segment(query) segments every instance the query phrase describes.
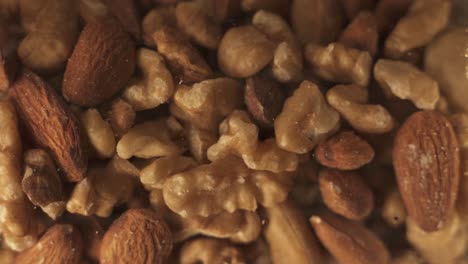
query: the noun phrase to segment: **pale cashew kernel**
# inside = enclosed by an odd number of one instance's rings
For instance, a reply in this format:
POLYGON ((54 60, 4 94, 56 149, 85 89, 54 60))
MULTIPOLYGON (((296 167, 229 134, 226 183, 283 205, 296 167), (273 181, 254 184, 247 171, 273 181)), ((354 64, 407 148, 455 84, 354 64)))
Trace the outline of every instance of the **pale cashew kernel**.
POLYGON ((241 249, 232 244, 227 241, 218 239, 210 238, 199 238, 185 243, 181 250, 180 254, 179 263, 184 264, 215 264, 219 263, 242 264, 246 264, 244 255, 241 249))
POLYGON ((88 137, 90 143, 98 157, 103 158, 109 158, 113 156, 115 149, 116 144, 113 131, 109 123, 102 118, 99 112, 95 109, 91 108, 81 114, 81 122, 88 137))

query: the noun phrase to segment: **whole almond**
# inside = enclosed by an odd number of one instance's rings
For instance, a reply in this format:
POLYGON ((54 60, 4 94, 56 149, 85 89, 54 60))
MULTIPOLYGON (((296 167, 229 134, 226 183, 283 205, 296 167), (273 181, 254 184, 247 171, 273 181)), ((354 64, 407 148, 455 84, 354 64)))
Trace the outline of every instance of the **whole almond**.
POLYGON ((444 224, 454 208, 458 190, 460 175, 460 157, 458 141, 452 125, 446 117, 436 111, 419 111, 409 117, 399 130, 394 143, 393 152, 393 164, 401 194, 409 215, 421 228, 427 232, 439 230, 444 224))
POLYGON ((341 264, 386 264, 390 263, 390 255, 385 245, 378 237, 359 222, 351 221, 329 213, 318 216, 311 216, 310 221, 318 237, 322 243, 329 251, 341 264))
POLYGON ((315 157, 319 163, 327 167, 343 170, 355 170, 367 164, 373 160, 375 154, 372 146, 363 139, 351 131, 343 131, 333 136, 326 141, 318 145, 315 151, 315 157))
POLYGON ((172 235, 169 228, 161 217, 154 211, 150 209, 129 209, 114 222, 104 236, 101 246, 100 263, 104 264, 127 263, 142 263, 165 264, 171 252, 173 244, 172 235))
POLYGON ((125 32, 119 22, 114 19, 108 18, 101 18, 89 22, 84 28, 69 60, 65 71, 62 90, 64 97, 69 101, 75 104, 83 106, 92 106, 97 105, 105 101, 119 92, 129 80, 134 71, 135 65, 135 46, 128 33, 125 32))
POLYGON ((83 244, 81 234, 74 226, 67 224, 56 224, 47 230, 47 231, 35 245, 19 254, 14 263, 21 264, 52 263, 57 263, 76 264, 81 263, 82 258, 83 244))
POLYGON ((39 77, 31 72, 24 72, 14 84, 11 90, 12 97, 18 112, 33 138, 40 146, 48 151, 63 170, 68 181, 76 182, 84 178, 87 167, 87 158, 84 150, 79 127, 79 123, 74 115, 53 89, 39 77))

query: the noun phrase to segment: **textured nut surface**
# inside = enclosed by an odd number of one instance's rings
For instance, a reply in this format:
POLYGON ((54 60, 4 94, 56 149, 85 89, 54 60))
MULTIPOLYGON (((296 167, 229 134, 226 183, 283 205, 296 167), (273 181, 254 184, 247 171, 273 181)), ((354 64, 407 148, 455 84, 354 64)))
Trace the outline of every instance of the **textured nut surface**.
POLYGON ((74 226, 67 224, 56 224, 47 230, 47 231, 33 247, 24 251, 16 257, 15 263, 20 263, 31 264, 40 262, 49 263, 63 263, 78 264, 81 260, 83 252, 83 241, 80 233, 74 226))
POLYGON ((162 189, 165 182, 169 177, 180 172, 187 170, 196 166, 196 162, 192 158, 183 156, 170 156, 157 159, 153 161, 142 169, 139 176, 142 183, 146 188, 157 189, 162 189))
POLYGON ((134 44, 129 35, 124 31, 116 20, 108 18, 102 18, 91 22, 87 24, 81 33, 77 43, 67 65, 64 76, 62 91, 64 97, 72 103, 84 106, 93 106, 101 103, 110 98, 123 88, 130 78, 133 73, 135 66, 135 49, 134 44))
POLYGON ((351 131, 343 131, 333 136, 326 141, 318 145, 315 150, 315 157, 319 162, 321 164, 328 167, 343 170, 352 170, 357 169, 367 164, 373 160, 375 153, 372 147, 363 139, 351 131))
POLYGON ((131 0, 104 0, 104 2, 107 6, 109 11, 120 23, 125 31, 129 33, 135 40, 140 41, 141 39, 140 19, 135 1, 131 0))
POLYGON ((112 157, 115 151, 116 144, 113 131, 110 124, 102 118, 101 114, 94 108, 90 108, 85 112, 81 114, 81 123, 88 138, 90 143, 98 157, 103 158, 108 158, 112 157))
POLYGON ((14 85, 12 91, 12 95, 19 114, 36 142, 42 147, 48 150, 64 171, 66 178, 70 181, 78 181, 83 178, 87 167, 87 158, 83 149, 80 137, 79 123, 71 111, 59 97, 53 89, 44 82, 36 75, 30 72, 24 72, 14 85))
POLYGON ((196 263, 205 264, 225 263, 234 264, 246 264, 245 258, 243 253, 241 249, 232 244, 225 240, 216 239, 212 238, 198 238, 185 243, 181 250, 180 254, 179 263, 184 264, 192 264, 196 263))
POLYGON ((118 100, 113 101, 111 107, 109 115, 111 125, 113 130, 117 137, 121 137, 123 135, 128 132, 128 131, 133 125, 136 117, 136 113, 132 106, 132 105, 121 99, 116 99, 118 100))
POLYGON ((175 27, 176 25, 175 8, 172 6, 159 6, 149 11, 143 19, 142 24, 142 29, 144 44, 149 47, 155 47, 155 43, 153 37, 153 33, 164 26, 168 26, 175 27))
POLYGON ((422 111, 411 115, 399 130, 394 143, 393 152, 393 162, 400 192, 404 201, 410 217, 425 231, 435 231, 443 227, 448 218, 453 211, 457 196, 460 176, 460 157, 458 141, 452 125, 442 114, 432 111, 422 111))
POLYGON ((390 263, 390 254, 382 241, 373 233, 360 223, 345 219, 338 216, 328 213, 323 215, 310 217, 310 221, 318 237, 322 243, 339 262, 349 264, 366 264, 379 263, 386 264, 390 263))
POLYGON ((339 41, 345 45, 349 47, 369 52, 371 56, 376 56, 379 34, 378 36, 377 20, 374 14, 370 12, 366 11, 362 11, 356 16, 341 34, 339 41))
POLYGON ((347 218, 353 220, 362 220, 369 216, 373 209, 374 205, 374 197, 370 188, 358 173, 350 172, 342 172, 337 170, 325 169, 319 173, 319 182, 321 195, 324 202, 330 210, 347 218))
POLYGON ((172 250, 173 244, 172 235, 168 227, 162 218, 155 212, 150 209, 130 209, 120 216, 110 227, 104 236, 101 247, 100 256, 100 263, 150 263, 161 264, 166 263, 168 257, 172 250))

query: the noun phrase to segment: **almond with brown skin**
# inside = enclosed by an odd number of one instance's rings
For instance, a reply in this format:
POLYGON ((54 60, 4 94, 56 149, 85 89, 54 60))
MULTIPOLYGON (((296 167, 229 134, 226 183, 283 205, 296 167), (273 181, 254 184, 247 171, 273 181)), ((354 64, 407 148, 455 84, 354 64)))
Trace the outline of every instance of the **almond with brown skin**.
POLYGON ((330 210, 347 218, 353 220, 363 220, 370 214, 374 206, 374 197, 371 189, 361 177, 361 176, 354 172, 346 172, 330 169, 323 169, 319 175, 319 183, 321 195, 324 202, 330 210))
POLYGON ((419 111, 409 117, 399 130, 393 146, 393 164, 401 194, 409 215, 421 228, 427 232, 435 231, 440 229, 453 211, 457 196, 460 177, 460 161, 459 144, 453 126, 446 117, 436 111, 419 111))
POLYGON ((382 241, 378 237, 359 222, 351 221, 330 213, 326 213, 319 216, 311 216, 310 221, 318 237, 322 243, 335 258, 342 264, 386 264, 390 263, 390 255, 388 250, 382 241))
POLYGON ((335 135, 317 146, 315 150, 315 157, 319 163, 327 167, 343 170, 355 170, 369 163, 373 160, 375 154, 371 145, 352 131, 344 131, 335 135))
POLYGON ((87 167, 87 158, 84 150, 79 127, 79 123, 72 112, 56 93, 56 91, 47 84, 39 77, 33 73, 25 71, 14 84, 11 90, 12 97, 18 112, 33 138, 40 146, 48 151, 63 170, 66 178, 70 181, 75 182, 79 181, 84 178, 87 167))
POLYGON ((100 18, 92 21, 85 26, 80 36, 67 65, 64 76, 62 91, 65 98, 72 103, 83 106, 92 106, 97 105, 107 100, 120 91, 129 80, 134 71, 135 65, 135 46, 128 33, 124 31, 119 22, 112 18, 100 18))
POLYGON ((47 230, 47 231, 35 245, 19 254, 14 262, 18 264, 55 263, 77 264, 81 262, 82 258, 83 244, 81 235, 77 229, 73 226, 68 224, 56 224, 47 230))
POLYGON ((167 263, 167 259, 172 251, 173 244, 172 235, 167 225, 162 218, 154 211, 150 209, 129 209, 114 222, 104 236, 101 246, 100 257, 100 263, 104 264, 127 263, 145 263, 162 264, 167 263))

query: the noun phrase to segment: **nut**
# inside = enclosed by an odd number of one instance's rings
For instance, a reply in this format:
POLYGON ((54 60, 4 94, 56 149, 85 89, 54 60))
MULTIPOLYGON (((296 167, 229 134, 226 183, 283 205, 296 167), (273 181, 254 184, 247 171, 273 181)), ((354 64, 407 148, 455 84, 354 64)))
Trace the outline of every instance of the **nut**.
POLYGON ((113 156, 115 150, 116 144, 113 131, 110 125, 107 121, 103 120, 99 112, 95 108, 91 108, 81 114, 81 123, 85 131, 93 149, 99 158, 109 158, 113 156))
POLYGON ((177 25, 176 21, 175 12, 175 8, 172 6, 158 6, 150 11, 143 19, 142 24, 143 38, 145 46, 151 47, 151 48, 155 47, 155 43, 153 37, 153 33, 159 29, 165 26, 174 27, 177 25))
POLYGON ((375 0, 346 0, 344 1, 343 2, 343 7, 348 18, 349 19, 356 19, 360 12, 366 12, 363 10, 374 10, 376 2, 379 2, 375 0))
POLYGON ((31 135, 36 142, 50 153, 64 171, 66 178, 70 181, 77 182, 83 178, 87 167, 87 160, 80 137, 79 123, 69 108, 61 100, 55 91, 45 83, 38 76, 31 72, 24 72, 19 78, 13 86, 11 94, 19 114, 26 125, 31 135))
POLYGON ((42 0, 38 1, 34 0, 15 0, 17 3, 19 9, 20 23, 22 27, 23 28, 24 28, 26 32, 30 32, 34 30, 36 25, 37 17, 42 9, 46 3, 46 0, 42 0))
POLYGON ((261 70, 273 60, 273 56, 276 45, 268 39, 266 35, 256 28, 250 25, 230 28, 223 36, 218 49, 218 64, 221 70, 228 76, 236 78, 245 78, 253 75, 257 73, 261 70))
POLYGON ((211 0, 209 5, 212 11, 212 15, 216 21, 221 22, 225 22, 232 18, 236 17, 237 16, 241 13, 241 1, 235 0, 211 0))
POLYGON ((198 238, 185 243, 181 250, 179 259, 179 263, 184 264, 192 264, 196 263, 205 264, 226 263, 235 264, 246 264, 244 255, 241 249, 235 246, 227 241, 218 239, 210 238, 198 238))
POLYGON ((342 83, 351 83, 366 87, 370 78, 372 63, 372 58, 368 52, 346 47, 339 43, 332 43, 325 47, 319 46, 309 42, 305 47, 304 52, 304 56, 307 62, 312 65, 312 70, 320 77, 330 81, 342 83))
POLYGON ((65 98, 72 103, 84 106, 92 106, 97 105, 109 99, 121 90, 128 81, 133 73, 135 64, 135 47, 130 37, 121 27, 118 21, 108 18, 104 18, 91 21, 86 25, 81 33, 77 43, 67 65, 64 76, 62 91, 65 98))
MULTIPOLYGON (((378 45, 378 39, 379 37, 377 25, 377 19, 374 14, 368 11, 362 11, 356 16, 341 34, 339 41, 345 45, 345 46, 360 50, 369 52, 371 56, 375 56, 377 51, 378 45)), ((373 0, 363 0, 369 2, 375 1, 373 0)), ((344 1, 347 2, 352 2, 350 1, 344 1)))
POLYGON ((136 113, 132 106, 132 105, 121 99, 117 99, 112 102, 111 109, 109 114, 110 122, 112 129, 118 138, 122 137, 122 136, 128 132, 133 125, 136 117, 136 113))
POLYGON ((387 193, 384 200, 381 210, 381 214, 382 218, 386 221, 386 223, 395 228, 405 224, 406 218, 406 210, 402 199, 400 194, 397 189, 393 189, 387 193))
POLYGON ((87 177, 82 180, 76 184, 74 188, 66 205, 66 210, 73 214, 79 214, 89 216, 95 213, 97 206, 96 202, 98 198, 96 191, 94 187, 94 179, 104 173, 102 168, 98 168, 100 169, 90 167, 87 173, 87 177))
POLYGON ((432 111, 420 111, 411 115, 399 130, 394 143, 393 152, 393 163, 401 195, 409 215, 421 229, 427 232, 435 231, 441 229, 447 221, 454 209, 457 196, 460 176, 460 157, 458 141, 452 125, 442 114, 432 111))
POLYGON ((392 264, 425 264, 426 262, 415 250, 411 249, 409 250, 407 250, 399 254, 395 257, 392 260, 392 264))
POLYGON ((138 67, 142 73, 140 78, 133 79, 124 91, 122 95, 122 98, 131 104, 136 111, 155 108, 160 105, 168 101, 172 97, 174 90, 174 83, 172 75, 165 65, 163 57, 158 53, 145 48, 142 48, 137 51, 137 59, 138 67))
POLYGON ((342 117, 348 121, 353 128, 364 133, 373 133, 378 134, 390 132, 394 127, 394 120, 390 113, 381 105, 376 105, 366 104, 368 97, 368 92, 366 88, 355 85, 337 85, 329 90, 326 95, 328 103, 341 114, 342 117))
POLYGON ((433 110, 440 98, 439 87, 437 82, 431 78, 429 74, 421 71, 411 64, 403 62, 380 59, 376 64, 374 68, 374 74, 375 78, 379 84, 384 90, 388 94, 396 96, 401 99, 408 99, 412 101, 418 109, 433 110))
POLYGON ((103 1, 105 0, 79 0, 78 5, 79 13, 82 19, 87 23, 93 20, 98 19, 104 17, 109 14, 109 9, 108 5, 103 1))
POLYGON ((33 204, 40 206, 45 213, 54 220, 64 212, 65 208, 65 192, 62 183, 51 158, 44 150, 38 149, 33 149, 26 152, 24 159, 25 166, 24 175, 22 181, 22 188, 25 193, 33 204))
POLYGON ((447 26, 450 16, 450 11, 452 6, 451 1, 441 1, 433 0, 429 1, 423 0, 414 0, 407 13, 398 23, 394 29, 386 39, 385 44, 384 53, 391 58, 399 58, 406 52, 426 45, 440 32, 447 26))
POLYGON ((64 263, 77 264, 81 262, 83 247, 83 243, 81 235, 77 229, 73 226, 68 224, 56 224, 47 230, 47 231, 33 247, 19 254, 16 258, 15 263, 21 263, 30 264, 37 263, 38 260, 47 263, 64 263))
POLYGON ((84 242, 84 255, 90 259, 97 261, 99 260, 99 255, 100 247, 105 231, 105 226, 102 220, 96 217, 89 217, 76 214, 71 214, 66 216, 66 221, 73 225, 77 227, 81 234, 84 242))
POLYGON ((241 6, 243 11, 248 12, 262 10, 264 10, 272 12, 277 13, 283 16, 287 16, 289 9, 289 4, 290 4, 288 0, 241 0, 241 6))
POLYGON ((140 19, 138 15, 136 3, 132 0, 104 0, 104 2, 107 6, 109 11, 120 23, 125 31, 132 35, 135 40, 139 41, 141 40, 140 19))
POLYGON ((338 216, 328 213, 322 215, 310 217, 310 221, 319 239, 322 243, 339 262, 344 263, 360 263, 364 264, 379 263, 390 263, 390 254, 382 241, 373 233, 360 223, 345 219, 338 216))
POLYGON ((406 14, 410 6, 415 0, 382 0, 378 1, 375 12, 377 19, 377 24, 380 32, 385 34, 390 32, 392 30, 399 20, 402 17, 406 14))
POLYGON ((373 160, 375 153, 372 147, 363 139, 351 131, 344 131, 333 136, 326 141, 318 145, 315 149, 315 157, 319 163, 327 167, 343 170, 355 170, 369 163, 373 160))
POLYGON ((311 150, 321 141, 325 139, 339 129, 339 114, 327 105, 319 89, 314 83, 307 81, 303 81, 295 91, 293 95, 286 100, 282 111, 276 119, 274 125, 275 129, 276 141, 279 147, 283 149, 291 152, 303 154, 311 150))
POLYGON ((164 184, 169 177, 175 174, 185 171, 194 167, 198 164, 191 158, 183 156, 168 156, 170 157, 165 157, 154 160, 142 169, 139 176, 142 183, 147 189, 162 189, 164 184))
POLYGON ((164 26, 152 34, 158 50, 164 57, 169 66, 173 69, 173 71, 179 78, 185 82, 200 82, 213 76, 213 71, 197 49, 177 30, 168 26, 164 26))
POLYGON ((8 89, 12 84, 14 80, 19 65, 17 55, 17 46, 18 44, 15 37, 10 31, 6 22, 0 21, 0 91, 4 91, 8 89))
MULTIPOLYGON (((9 264, 13 264, 15 260, 15 256, 16 258, 14 251, 10 250, 11 249, 6 249, 2 248, 1 250, 0 248, 0 262, 2 263, 9 264)), ((1 11, 1 7, 0 9, 1 11)))
POLYGON ((200 129, 193 125, 188 124, 186 128, 187 133, 185 136, 190 152, 197 162, 201 163, 205 163, 207 160, 207 151, 209 147, 217 142, 218 138, 217 131, 212 131, 208 130, 200 129))
POLYGON ((342 172, 337 170, 325 169, 319 173, 319 182, 321 195, 324 202, 330 210, 347 218, 353 220, 362 220, 368 217, 372 211, 374 206, 374 197, 370 188, 358 173, 350 172, 342 172))
POLYGON ((168 227, 161 217, 155 212, 149 209, 129 209, 116 220, 109 228, 105 234, 101 246, 99 262, 104 264, 109 263, 151 263, 162 264, 166 262, 172 250, 173 245, 171 232, 168 227))
POLYGON ((247 108, 254 119, 262 126, 269 127, 273 127, 275 118, 281 111, 285 99, 285 95, 280 86, 274 81, 258 76, 254 76, 247 79, 245 88, 244 99, 247 108))

